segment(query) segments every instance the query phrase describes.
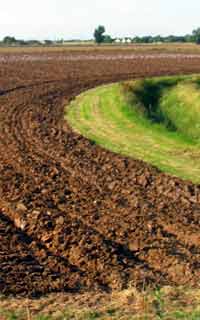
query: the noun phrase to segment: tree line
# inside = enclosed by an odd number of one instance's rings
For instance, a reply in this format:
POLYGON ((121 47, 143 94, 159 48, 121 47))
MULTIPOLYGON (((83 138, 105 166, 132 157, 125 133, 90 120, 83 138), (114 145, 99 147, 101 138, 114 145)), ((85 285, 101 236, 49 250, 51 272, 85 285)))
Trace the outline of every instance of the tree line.
POLYGON ((2 45, 11 46, 31 46, 46 45, 50 45, 62 43, 62 40, 53 41, 49 40, 40 41, 38 40, 28 40, 26 41, 21 39, 17 39, 14 37, 10 36, 5 36, 1 42, 2 45))
MULTIPOLYGON (((97 44, 108 43, 113 43, 118 41, 120 42, 122 41, 132 43, 142 43, 146 44, 157 43, 195 43, 200 44, 200 27, 192 31, 192 34, 189 34, 181 36, 172 35, 166 36, 156 35, 158 36, 153 36, 149 35, 145 36, 125 37, 122 39, 118 38, 114 38, 104 32, 106 32, 104 25, 99 25, 95 30, 93 35, 94 39, 97 44)), ((60 40, 56 41, 46 40, 42 41, 36 40, 28 40, 28 41, 17 39, 11 36, 5 36, 0 43, 6 46, 24 46, 29 45, 27 46, 50 45, 61 44, 68 41, 60 40)))
MULTIPOLYGON (((176 42, 184 43, 191 42, 195 43, 200 44, 200 28, 196 28, 198 29, 193 30, 192 34, 189 34, 181 36, 172 35, 166 36, 159 36, 161 35, 153 36, 146 36, 138 37, 140 36, 130 37, 124 37, 125 41, 128 40, 132 43, 152 43, 167 42, 171 43, 176 42)), ((100 25, 95 29, 94 33, 94 37, 95 41, 97 44, 106 43, 112 43, 116 41, 118 39, 114 38, 113 38, 109 35, 105 34, 105 27, 101 25, 100 25)))

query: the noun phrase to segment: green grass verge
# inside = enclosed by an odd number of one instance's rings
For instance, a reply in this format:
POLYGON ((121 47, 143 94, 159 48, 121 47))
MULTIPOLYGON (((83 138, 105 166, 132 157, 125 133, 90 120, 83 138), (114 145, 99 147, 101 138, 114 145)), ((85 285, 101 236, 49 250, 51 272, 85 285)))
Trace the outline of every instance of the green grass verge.
POLYGON ((196 76, 180 76, 176 77, 166 77, 138 80, 101 86, 83 93, 74 100, 66 109, 65 117, 74 130, 100 145, 110 150, 123 155, 143 160, 157 167, 162 171, 198 183, 200 182, 200 142, 199 138, 200 130, 200 92, 199 87, 200 77, 196 76))

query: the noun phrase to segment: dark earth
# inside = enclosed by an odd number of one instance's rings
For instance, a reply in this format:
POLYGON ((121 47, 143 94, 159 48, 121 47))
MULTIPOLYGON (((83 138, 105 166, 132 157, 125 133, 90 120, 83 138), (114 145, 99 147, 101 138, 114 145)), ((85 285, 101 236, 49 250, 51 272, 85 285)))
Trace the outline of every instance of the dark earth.
POLYGON ((198 286, 200 273, 200 186, 162 173, 157 169, 141 161, 126 158, 103 149, 73 131, 64 120, 64 109, 71 99, 83 91, 101 84, 149 76, 200 73, 200 55, 152 56, 144 54, 124 59, 117 53, 105 53, 92 60, 89 52, 79 53, 79 59, 69 59, 74 54, 65 52, 34 53, 34 59, 22 58, 21 53, 15 53, 13 60, 10 53, 1 53, 0 61, 0 293, 5 294, 36 296, 50 292, 75 291, 90 289, 109 291, 113 289, 119 290, 132 285, 138 287, 161 285, 181 285, 198 286))

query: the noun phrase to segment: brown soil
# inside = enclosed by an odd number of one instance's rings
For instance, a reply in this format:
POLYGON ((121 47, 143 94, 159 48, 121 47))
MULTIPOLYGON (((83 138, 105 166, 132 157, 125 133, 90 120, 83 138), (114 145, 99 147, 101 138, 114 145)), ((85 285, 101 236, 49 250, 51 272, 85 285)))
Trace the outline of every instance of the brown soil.
MULTIPOLYGON (((184 56, 170 57, 122 59, 80 59, 75 61, 68 59, 16 59, 10 60, 6 53, 2 54, 3 59, 0 70, 0 251, 0 291, 5 294, 38 295, 54 291, 77 291, 91 288, 99 290, 123 289, 132 284, 140 288, 146 285, 198 285, 200 274, 200 227, 199 223, 200 207, 200 187, 162 173, 155 168, 140 161, 129 159, 105 150, 73 132, 63 119, 64 107, 73 97, 82 91, 100 84, 139 77, 160 75, 200 73, 199 57, 188 58, 184 56)), ((48 52, 49 57, 55 57, 55 53, 48 52)), ((68 53, 60 52, 66 57, 68 53)))

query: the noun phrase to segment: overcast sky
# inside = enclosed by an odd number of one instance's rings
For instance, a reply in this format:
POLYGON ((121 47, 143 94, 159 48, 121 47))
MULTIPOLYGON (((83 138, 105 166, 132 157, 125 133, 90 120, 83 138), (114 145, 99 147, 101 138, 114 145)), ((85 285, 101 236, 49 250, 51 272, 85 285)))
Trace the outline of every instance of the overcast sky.
POLYGON ((176 34, 184 34, 191 33, 194 28, 200 27, 200 0, 108 0, 17 0, 0 0, 0 39, 7 35, 14 36, 17 38, 32 39, 51 39, 53 40, 62 38, 67 39, 77 38, 86 39, 91 38, 95 27, 100 24, 104 25, 108 34, 114 36, 154 35, 159 34, 163 35, 176 34))

